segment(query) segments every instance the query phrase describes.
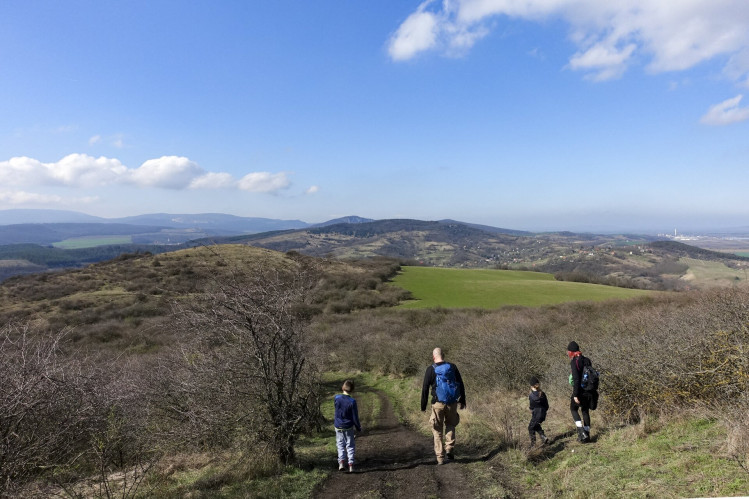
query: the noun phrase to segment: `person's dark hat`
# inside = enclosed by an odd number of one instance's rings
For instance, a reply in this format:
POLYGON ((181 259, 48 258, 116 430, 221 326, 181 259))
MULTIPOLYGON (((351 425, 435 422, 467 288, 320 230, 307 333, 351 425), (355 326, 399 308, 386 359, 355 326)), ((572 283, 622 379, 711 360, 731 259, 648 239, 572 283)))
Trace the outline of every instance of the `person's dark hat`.
POLYGON ((580 351, 579 345, 574 341, 572 341, 568 344, 567 349, 567 350, 571 352, 575 352, 580 351))
POLYGON ((534 386, 540 383, 538 378, 534 376, 533 376, 529 378, 529 382, 530 386, 534 386))

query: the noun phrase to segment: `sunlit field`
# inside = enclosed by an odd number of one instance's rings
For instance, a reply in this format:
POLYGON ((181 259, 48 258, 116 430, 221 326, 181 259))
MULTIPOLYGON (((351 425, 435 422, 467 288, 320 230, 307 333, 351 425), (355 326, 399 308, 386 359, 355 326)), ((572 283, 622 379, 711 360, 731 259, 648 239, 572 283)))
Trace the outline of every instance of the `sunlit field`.
POLYGON ((427 308, 440 306, 447 308, 497 308, 508 305, 531 306, 538 306, 577 301, 598 301, 627 298, 642 296, 652 292, 600 285, 561 281, 556 281, 551 274, 534 272, 480 269, 456 269, 425 267, 404 267, 402 272, 393 280, 395 284, 411 291, 414 299, 401 305, 402 308, 427 308))

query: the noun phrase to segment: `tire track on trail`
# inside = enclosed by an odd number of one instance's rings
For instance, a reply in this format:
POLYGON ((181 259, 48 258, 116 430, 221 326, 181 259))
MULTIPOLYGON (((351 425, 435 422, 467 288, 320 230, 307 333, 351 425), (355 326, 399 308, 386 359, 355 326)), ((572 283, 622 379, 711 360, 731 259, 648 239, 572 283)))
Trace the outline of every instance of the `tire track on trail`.
POLYGON ((380 400, 380 409, 375 426, 369 429, 365 427, 362 435, 357 438, 356 449, 356 473, 335 472, 315 490, 314 497, 320 499, 347 497, 364 499, 389 498, 463 498, 472 496, 470 485, 464 474, 460 460, 439 466, 434 455, 431 436, 421 435, 400 424, 388 397, 378 390, 364 388, 360 391, 375 393, 380 400))

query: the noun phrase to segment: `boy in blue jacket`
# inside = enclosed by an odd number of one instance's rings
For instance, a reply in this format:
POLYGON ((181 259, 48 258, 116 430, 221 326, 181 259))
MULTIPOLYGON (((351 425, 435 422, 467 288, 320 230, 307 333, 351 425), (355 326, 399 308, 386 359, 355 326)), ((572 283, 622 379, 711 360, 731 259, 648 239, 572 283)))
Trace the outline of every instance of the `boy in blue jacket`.
POLYGON ((346 380, 343 384, 342 388, 343 394, 339 394, 335 396, 334 403, 335 410, 334 417, 334 423, 336 435, 336 442, 338 454, 339 471, 345 471, 347 462, 349 472, 354 473, 354 467, 355 442, 354 429, 358 432, 362 431, 358 415, 358 410, 356 400, 350 395, 354 390, 355 386, 353 380, 346 380))

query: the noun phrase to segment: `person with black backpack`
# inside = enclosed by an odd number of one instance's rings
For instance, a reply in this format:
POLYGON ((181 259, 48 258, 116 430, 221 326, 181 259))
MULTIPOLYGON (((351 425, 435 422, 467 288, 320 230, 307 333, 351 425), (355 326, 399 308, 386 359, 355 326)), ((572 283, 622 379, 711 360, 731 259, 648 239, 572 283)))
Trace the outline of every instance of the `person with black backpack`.
POLYGON ((573 388, 570 405, 571 413, 577 429, 578 441, 585 442, 590 441, 590 410, 596 410, 598 398, 598 372, 593 368, 591 360, 583 356, 577 343, 573 341, 568 344, 567 353, 570 360, 570 373, 569 381, 573 388), (578 411, 582 412, 582 417, 578 411))
POLYGON ((457 408, 466 409, 466 399, 464 385, 458 368, 454 364, 445 362, 441 348, 437 347, 432 351, 433 364, 426 369, 423 382, 421 402, 422 413, 426 411, 428 398, 431 392, 432 411, 430 417, 434 439, 434 450, 439 465, 454 459, 455 435, 455 429, 460 420, 457 408))

